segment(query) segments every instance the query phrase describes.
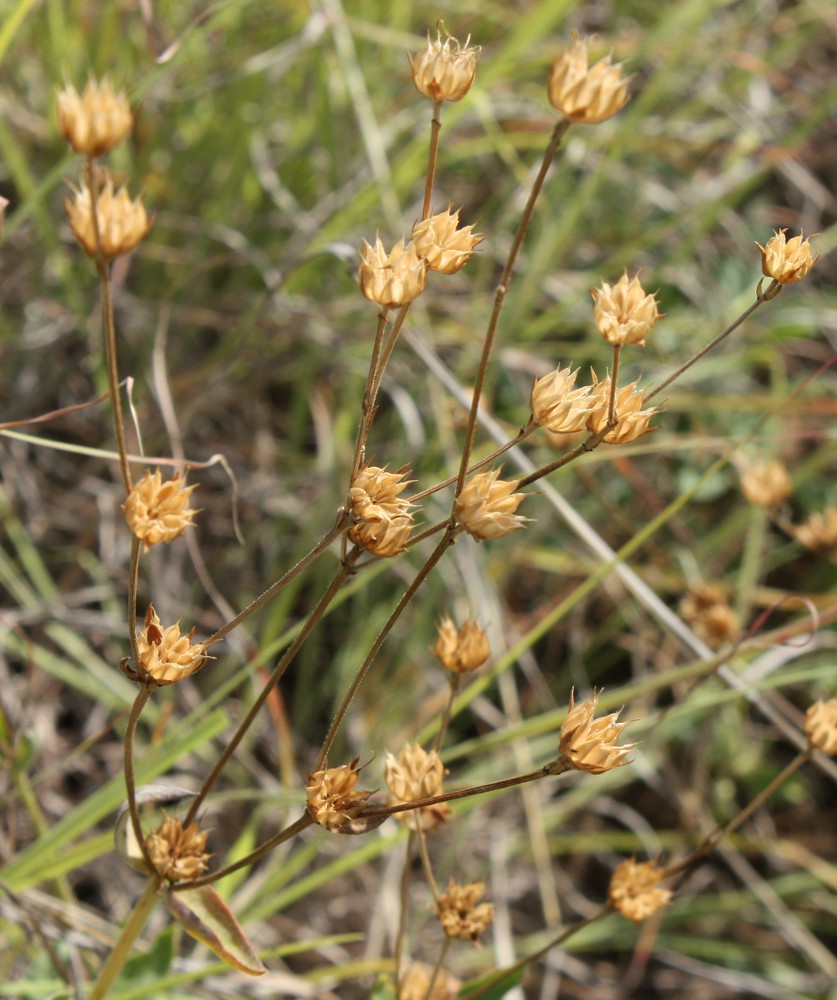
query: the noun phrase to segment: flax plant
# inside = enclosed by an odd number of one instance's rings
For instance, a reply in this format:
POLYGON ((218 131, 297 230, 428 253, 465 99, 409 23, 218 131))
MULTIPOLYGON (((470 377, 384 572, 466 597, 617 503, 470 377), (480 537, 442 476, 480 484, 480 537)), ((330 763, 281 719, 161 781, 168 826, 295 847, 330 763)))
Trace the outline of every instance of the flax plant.
MULTIPOLYGON (((180 545, 201 519, 200 485, 184 467, 165 479, 160 468, 139 470, 128 444, 113 294, 112 261, 141 247, 154 222, 143 201, 117 186, 101 160, 132 133, 133 115, 126 94, 91 78, 81 94, 68 85, 58 94, 58 129, 83 160, 82 179, 67 202, 68 224, 98 276, 109 392, 122 491, 121 508, 131 540, 121 672, 137 688, 124 733, 125 808, 117 823, 117 842, 124 859, 147 879, 144 889, 87 995, 90 1000, 108 997, 157 901, 165 902, 174 920, 233 967, 256 976, 267 967, 215 886, 309 831, 369 839, 389 819, 404 828, 403 860, 387 990, 397 1000, 451 996, 458 982, 447 967, 458 949, 477 945, 490 934, 496 911, 483 879, 442 878, 436 844, 458 820, 457 803, 549 781, 556 799, 575 781, 592 781, 633 764, 643 745, 622 733, 635 719, 630 711, 600 712, 601 690, 583 696, 570 687, 566 710, 551 726, 549 751, 531 768, 471 784, 445 756, 462 689, 487 678, 495 659, 484 623, 440 608, 433 654, 445 671, 447 689, 440 692, 426 742, 412 732, 394 752, 375 744, 347 760, 333 760, 339 738, 384 644, 423 598, 427 583, 454 546, 491 545, 529 529, 542 498, 532 487, 596 451, 644 443, 667 417, 652 401, 790 285, 803 281, 819 261, 808 240, 779 229, 759 250, 763 275, 749 306, 656 385, 641 388, 638 357, 665 315, 638 271, 604 276, 592 295, 591 323, 607 350, 608 368, 585 374, 564 362, 532 382, 528 420, 487 455, 480 448, 480 401, 492 376, 504 309, 551 171, 572 130, 595 127, 621 113, 631 99, 631 77, 609 55, 590 65, 588 41, 575 37, 553 63, 544 89, 555 116, 499 275, 479 348, 471 398, 453 467, 439 482, 421 482, 408 461, 397 467, 375 464, 381 394, 416 302, 430 299, 440 282, 467 269, 486 238, 451 205, 434 210, 445 103, 465 101, 478 76, 480 47, 457 41, 440 23, 435 39, 408 57, 412 83, 430 114, 421 214, 405 239, 369 232, 360 246, 356 285, 368 309, 369 363, 357 408, 353 447, 340 476, 341 505, 315 545, 249 604, 231 615, 207 637, 172 616, 158 598, 139 608, 140 580, 154 546, 180 545), (212 829, 202 812, 225 770, 350 585, 389 560, 399 560, 401 589, 336 702, 333 716, 311 760, 296 810, 274 821, 270 833, 235 858, 213 857, 212 829), (326 560, 328 552, 338 557, 328 579, 269 673, 256 683, 256 693, 182 809, 171 788, 137 788, 139 722, 160 690, 212 674, 220 643, 326 560), (561 454, 516 475, 511 457, 547 434, 570 443, 561 454), (436 927, 425 947, 410 937, 419 877, 436 927), (386 791, 379 795, 368 767, 381 754, 386 791), (163 807, 152 828, 143 807, 163 807), (416 956, 434 951, 433 965, 423 966, 416 956), (435 504, 443 511, 433 522, 426 512, 435 504)), ((575 935, 617 914, 634 923, 666 918, 684 874, 743 826, 799 769, 837 753, 837 702, 832 697, 809 708, 802 729, 806 746, 742 810, 673 860, 624 858, 612 871, 606 896, 586 919, 542 932, 546 943, 467 989, 470 997, 502 995, 496 990, 575 935)), ((694 588, 680 612, 701 639, 723 650, 711 667, 717 672, 742 648, 741 622, 718 589, 694 588)), ((742 487, 751 503, 778 514, 790 494, 790 482, 773 463, 743 473, 742 487)), ((834 553, 830 512, 788 530, 807 548, 834 553)))

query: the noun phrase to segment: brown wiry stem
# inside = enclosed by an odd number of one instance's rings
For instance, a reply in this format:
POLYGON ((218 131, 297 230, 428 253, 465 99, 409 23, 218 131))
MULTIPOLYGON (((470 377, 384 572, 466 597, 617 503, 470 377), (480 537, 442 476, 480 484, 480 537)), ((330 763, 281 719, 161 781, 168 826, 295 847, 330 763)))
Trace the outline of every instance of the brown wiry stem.
POLYGON ((133 535, 130 559, 128 586, 128 623, 129 637, 134 671, 142 682, 147 679, 144 668, 140 660, 137 637, 137 600, 140 552, 141 541, 133 535))
POLYGON ((613 345, 613 362, 611 376, 611 382, 608 402, 607 425, 608 429, 613 429, 616 425, 616 418, 615 407, 617 390, 619 367, 621 352, 621 345, 613 345))
POLYGON ((390 816, 400 812, 416 810, 441 803, 496 791, 541 779, 548 776, 556 776, 571 770, 571 767, 560 759, 556 759, 536 770, 485 784, 443 793, 439 795, 405 803, 401 803, 376 809, 364 810, 363 818, 377 818, 390 816))
POLYGON ((499 983, 512 976, 518 971, 545 956, 549 951, 558 946, 583 929, 608 915, 609 907, 605 906, 591 916, 575 923, 565 928, 540 949, 521 958, 512 965, 499 970, 475 989, 468 992, 468 1000, 476 1000, 489 994, 494 995, 499 983))
POLYGON ((290 839, 311 825, 314 821, 307 810, 298 820, 263 843, 243 858, 216 871, 191 881, 179 883, 172 886, 172 891, 180 891, 194 888, 213 883, 238 870, 253 864, 269 853, 276 847, 290 839))
POLYGON ((145 842, 145 838, 141 825, 136 797, 136 785, 134 765, 134 741, 137 725, 143 709, 148 700, 153 689, 152 685, 144 685, 139 691, 131 709, 126 728, 123 752, 123 761, 127 800, 130 820, 135 837, 150 872, 154 870, 154 866, 149 856, 145 842))
POLYGON ((781 288, 780 282, 772 281, 765 291, 758 290, 756 301, 718 335, 663 381, 644 396, 644 402, 648 402, 666 388, 705 355, 713 349, 734 331, 765 302, 776 295, 775 288, 781 288))
POLYGON ((422 212, 422 221, 429 217, 437 163, 441 123, 440 119, 442 100, 434 101, 431 123, 431 130, 424 198, 422 212))
POLYGON ((573 449, 554 461, 532 472, 518 481, 517 491, 534 482, 569 464, 581 455, 592 452, 604 439, 611 429, 607 427, 601 431, 592 434, 573 449))
POLYGON ((239 725, 233 736, 216 761, 192 803, 183 824, 185 828, 193 821, 199 808, 266 701, 270 693, 293 661, 297 653, 326 611, 345 581, 350 575, 361 550, 356 548, 347 557, 307 619, 303 627, 281 658, 252 705, 239 725))
POLYGON ((459 496, 464 486, 476 427, 479 403, 486 376, 489 357, 492 349, 498 323, 508 289, 515 262, 532 217, 535 205, 554 157, 570 125, 567 119, 562 118, 555 125, 515 236, 501 277, 495 293, 494 305, 483 344, 464 440, 455 496, 459 496))
POLYGON ((433 743, 432 749, 438 752, 443 742, 451 716, 452 708, 455 698, 460 686, 461 675, 457 673, 453 673, 450 677, 450 688, 448 698, 440 719, 440 724, 433 743))
POLYGON ((250 604, 201 644, 206 648, 218 642, 270 600, 293 579, 319 557, 344 530, 348 522, 348 514, 340 508, 335 524, 317 544, 285 574, 250 604))
POLYGON ((436 983, 443 967, 443 964, 451 943, 451 939, 446 936, 441 946, 439 955, 433 969, 425 996, 424 1000, 431 1000, 436 983))
POLYGON ((373 390, 380 352, 387 321, 388 309, 384 307, 379 314, 366 383, 362 400, 361 417, 357 432, 349 486, 353 483, 365 460, 365 450, 366 442, 374 415, 375 403, 375 394, 373 390))
POLYGON ((755 813, 780 786, 811 758, 813 752, 810 748, 798 754, 729 824, 718 828, 708 835, 704 839, 695 851, 683 861, 666 868, 664 877, 667 878, 679 873, 692 865, 698 860, 715 849, 722 839, 733 832, 755 813))
POLYGON ((428 850, 426 836, 419 823, 416 823, 416 830, 423 867, 435 902, 438 906, 440 896, 437 883, 433 872, 428 850))
POLYGON ((394 952, 396 988, 396 998, 400 998, 400 985, 405 942, 410 883, 412 874, 412 851, 416 833, 410 831, 407 841, 404 866, 400 883, 399 898, 400 907, 398 928, 396 938, 394 952))
POLYGON ((388 634, 432 570, 455 539, 456 534, 462 529, 448 526, 444 535, 417 574, 382 627, 371 648, 361 664, 337 711, 320 750, 314 770, 321 770, 325 765, 326 758, 349 707, 388 634))
MULTIPOLYGON (((539 424, 530 418, 528 422, 522 427, 514 437, 497 448, 487 456, 469 467, 465 475, 469 475, 495 460, 499 457, 531 436, 538 429, 539 424)), ((458 475, 453 475, 429 488, 408 498, 413 503, 435 493, 457 481, 458 475)))
POLYGON ((104 333, 108 381, 111 396, 114 427, 121 472, 126 496, 130 493, 133 485, 128 460, 124 421, 119 386, 116 333, 112 296, 109 265, 102 251, 97 206, 99 195, 99 189, 94 160, 88 157, 85 167, 86 181, 91 201, 91 221, 97 253, 95 263, 101 286, 104 333))

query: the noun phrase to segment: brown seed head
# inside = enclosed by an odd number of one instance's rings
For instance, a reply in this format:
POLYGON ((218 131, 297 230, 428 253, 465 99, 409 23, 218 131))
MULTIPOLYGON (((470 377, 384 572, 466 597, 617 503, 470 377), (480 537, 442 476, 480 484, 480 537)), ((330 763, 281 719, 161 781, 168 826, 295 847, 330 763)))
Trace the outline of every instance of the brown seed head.
POLYGON ((189 507, 191 495, 196 486, 186 486, 186 480, 176 473, 171 480, 163 482, 160 468, 151 473, 148 469, 141 480, 134 485, 123 506, 127 523, 136 537, 143 541, 146 553, 151 546, 161 542, 168 543, 181 535, 192 524, 197 511, 189 507))
POLYGON ((598 399, 591 396, 591 387, 586 386, 574 388, 578 370, 573 371, 569 368, 559 368, 534 382, 530 398, 530 408, 533 417, 538 424, 553 433, 576 433, 584 429, 598 399))
POLYGON ((654 294, 645 294, 637 275, 630 280, 626 271, 613 287, 604 281, 600 289, 590 289, 594 302, 594 318, 598 329, 604 339, 612 345, 623 346, 629 344, 645 345, 645 335, 662 315, 657 310, 657 302, 654 294))
POLYGON ((80 96, 70 84, 57 92, 57 114, 59 130, 76 152, 91 157, 99 157, 120 144, 131 131, 133 120, 127 97, 123 91, 115 92, 107 76, 99 83, 91 77, 80 96))
POLYGON ((612 64, 610 56, 606 56, 591 67, 588 66, 588 42, 575 37, 572 46, 565 50, 552 66, 548 82, 548 98, 553 107, 562 112, 572 123, 593 124, 606 120, 616 114, 628 102, 628 86, 630 78, 623 75, 621 64, 612 64))
POLYGON ((821 554, 833 560, 837 560, 837 507, 829 506, 822 512, 811 515, 803 524, 798 526, 794 532, 795 536, 800 543, 810 550, 821 554))
POLYGON ((757 243, 762 257, 762 271, 765 276, 773 279, 783 285, 798 282, 804 279, 819 259, 819 255, 813 256, 809 240, 800 235, 787 240, 785 236, 787 229, 781 229, 763 246, 757 243))
POLYGON ((376 555, 387 557, 396 555, 405 549, 413 523, 411 510, 414 504, 398 495, 414 481, 405 479, 409 472, 404 468, 392 473, 383 468, 368 465, 358 473, 349 491, 349 509, 354 521, 348 532, 349 539, 376 555))
POLYGON ((713 584, 700 584, 690 588, 680 604, 680 615, 696 634, 714 648, 735 640, 739 636, 741 628, 740 618, 729 604, 724 590, 713 584))
POLYGON ((458 630, 450 617, 445 615, 437 627, 437 641, 432 650, 444 666, 453 674, 462 674, 475 670, 487 660, 490 654, 490 647, 486 633, 477 623, 469 619, 458 630))
POLYGON ((438 973, 432 967, 419 963, 413 963, 408 968, 400 980, 398 994, 400 1000, 456 1000, 462 982, 442 968, 438 973))
POLYGON ((517 481, 504 481, 499 479, 499 468, 487 472, 475 474, 465 485, 456 501, 454 511, 455 518, 475 540, 494 539, 522 528, 528 519, 514 513, 527 494, 516 493, 517 481))
POLYGON ((459 101, 466 95, 475 78, 476 62, 481 50, 479 46, 469 46, 469 35, 463 48, 458 40, 447 34, 444 43, 441 38, 442 24, 437 32, 437 39, 433 42, 428 31, 428 39, 424 48, 414 56, 408 55, 413 81, 419 93, 434 101, 459 101))
POLYGON ((446 892, 438 896, 437 913, 444 933, 449 937, 473 942, 479 945, 479 937, 493 921, 494 905, 489 903, 477 903, 484 893, 485 888, 484 883, 476 882, 466 885, 460 885, 451 880, 446 892))
POLYGON ((208 658, 202 643, 193 644, 194 629, 187 635, 181 635, 179 622, 162 630, 160 620, 153 606, 149 605, 145 615, 144 628, 137 634, 137 640, 140 662, 146 674, 160 685, 166 685, 175 683, 195 673, 204 666, 208 658))
POLYGON ((411 236, 413 244, 419 257, 424 260, 429 269, 448 274, 456 273, 467 263, 475 249, 485 238, 483 234, 474 234, 472 225, 459 227, 459 210, 451 212, 450 205, 447 210, 436 214, 414 224, 411 236))
POLYGON ((613 713, 596 720, 594 716, 600 695, 595 689, 590 698, 576 706, 574 700, 574 691, 571 691, 568 712, 560 731, 559 759, 570 768, 599 774, 631 762, 626 759, 628 752, 638 744, 616 745, 625 724, 617 722, 619 713, 613 713))
POLYGON ((320 825, 333 832, 344 833, 359 833, 357 819, 372 792, 356 788, 359 772, 359 758, 355 758, 347 765, 322 770, 309 774, 307 786, 307 806, 310 816, 320 825))
POLYGON ((420 295, 425 286, 427 270, 425 264, 419 257, 413 244, 405 245, 403 240, 398 241, 388 255, 378 237, 372 246, 364 240, 360 253, 361 261, 358 278, 361 290, 366 298, 384 307, 395 308, 408 304, 420 295))
POLYGON ((743 470, 741 474, 741 487, 744 497, 752 504, 769 509, 777 507, 790 497, 792 490, 792 484, 786 467, 780 460, 772 460, 764 464, 752 465, 743 470))
POLYGON ((626 859, 616 867, 611 877, 608 893, 609 904, 626 918, 636 923, 640 922, 654 914, 668 904, 672 897, 673 891, 657 887, 665 873, 652 862, 637 862, 633 859, 626 859))
POLYGON ((212 855, 205 852, 207 832, 199 832, 198 824, 192 824, 184 830, 178 818, 166 816, 155 832, 148 835, 145 839, 146 852, 154 868, 160 876, 170 882, 192 881, 197 878, 206 870, 208 862, 212 855))
MULTIPOLYGON (((388 805, 397 805, 440 795, 443 791, 443 781, 446 771, 436 750, 426 751, 419 745, 406 744, 397 758, 387 752, 384 768, 384 778, 390 793, 388 805)), ((446 821, 451 811, 447 803, 439 803, 409 811, 395 813, 394 818, 412 830, 432 831, 446 821)))
MULTIPOLYGON (((657 411, 653 406, 642 410, 644 393, 638 389, 638 384, 634 382, 617 389, 615 404, 615 415, 618 421, 617 426, 603 437, 604 444, 624 444, 630 442, 655 429, 649 426, 650 421, 657 411)), ((591 396, 595 398, 595 407, 590 414, 587 421, 587 429, 593 433, 601 433, 607 426, 608 410, 611 382, 610 376, 600 382, 594 372, 591 396)))
POLYGON ((125 188, 115 191, 109 179, 101 189, 96 199, 96 216, 99 240, 98 245, 93 220, 91 193, 86 183, 82 182, 73 199, 65 201, 70 226, 76 238, 88 256, 95 260, 98 256, 97 247, 101 249, 101 256, 107 260, 131 252, 145 237, 151 229, 152 223, 140 198, 132 201, 125 188))
POLYGON ((820 750, 830 756, 837 756, 837 697, 832 697, 827 701, 819 700, 807 710, 803 728, 810 746, 820 750))

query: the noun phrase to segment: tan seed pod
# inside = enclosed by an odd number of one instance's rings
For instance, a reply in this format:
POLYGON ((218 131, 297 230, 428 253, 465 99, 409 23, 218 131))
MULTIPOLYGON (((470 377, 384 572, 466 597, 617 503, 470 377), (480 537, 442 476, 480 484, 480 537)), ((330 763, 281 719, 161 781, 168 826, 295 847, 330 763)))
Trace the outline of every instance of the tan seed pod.
POLYGON ((517 493, 517 481, 504 481, 499 479, 499 468, 488 472, 475 474, 466 483, 455 504, 454 517, 476 541, 498 538, 524 527, 528 518, 514 513, 527 494, 517 493))
POLYGON ((429 269, 446 274, 456 273, 467 264, 476 247, 486 238, 481 234, 474 234, 472 225, 459 227, 459 210, 451 212, 450 205, 447 210, 436 214, 415 224, 411 235, 413 244, 419 257, 424 260, 429 269))
POLYGON ((573 123, 592 124, 601 122, 615 115, 628 102, 628 86, 630 78, 623 75, 621 64, 612 64, 608 55, 589 68, 588 43, 576 37, 572 46, 565 50, 552 66, 548 81, 547 92, 550 103, 573 123))
POLYGON ((783 285, 798 282, 804 279, 819 260, 819 255, 813 255, 809 240, 800 235, 787 240, 785 236, 787 229, 781 229, 763 246, 757 243, 762 257, 762 271, 765 276, 769 277, 783 285))
MULTIPOLYGON (((384 767, 384 779, 390 792, 388 805, 399 805, 443 794, 443 781, 446 771, 436 750, 425 751, 420 745, 406 744, 397 757, 387 752, 384 767)), ((437 803, 412 810, 394 813, 393 817, 413 830, 432 831, 447 820, 451 811, 447 803, 437 803)))
POLYGON ((468 673, 480 667, 490 656, 490 647, 486 633, 476 622, 467 619, 458 630, 450 617, 446 615, 438 625, 436 643, 432 650, 447 670, 454 674, 468 673))
POLYGON ((397 241, 389 255, 378 237, 373 246, 364 240, 360 253, 361 261, 358 273, 358 280, 362 293, 367 299, 387 308, 398 308, 411 302, 419 296, 425 287, 427 271, 424 261, 420 259, 412 243, 406 246, 403 240, 397 241))
POLYGON ((147 470, 141 480, 134 485, 123 506, 126 520, 134 535, 143 542, 146 552, 155 544, 171 542, 182 534, 192 524, 197 511, 189 507, 190 497, 196 485, 187 486, 185 478, 176 473, 171 480, 163 482, 161 470, 157 469, 152 473, 147 470))
POLYGON ((458 40, 447 34, 444 43, 441 38, 442 24, 435 41, 431 40, 429 32, 426 46, 414 55, 408 55, 413 81, 419 93, 434 101, 457 102, 465 96, 473 83, 476 71, 476 62, 480 52, 480 46, 470 46, 470 35, 466 40, 465 46, 461 46, 458 40))
POLYGON ((145 839, 146 853, 154 868, 161 877, 172 883, 192 881, 200 876, 207 868, 207 864, 212 855, 205 852, 207 832, 199 832, 198 824, 194 823, 184 829, 178 818, 166 816, 156 831, 148 835, 145 839))
POLYGON ((97 259, 100 254, 106 261, 129 253, 141 243, 152 227, 152 223, 140 198, 132 200, 124 187, 116 191, 109 179, 101 189, 95 199, 95 224, 90 190, 84 181, 74 193, 74 197, 65 201, 70 226, 79 243, 90 258, 97 259))
POLYGON ((626 724, 617 722, 619 713, 612 713, 598 719, 594 718, 600 694, 594 690, 589 699, 576 705, 574 699, 574 691, 571 691, 568 713, 560 729, 559 759, 569 768, 599 774, 631 762, 626 756, 636 744, 616 745, 626 724))
POLYGON ((132 130, 133 118, 127 97, 123 91, 115 92, 107 77, 100 81, 90 78, 80 96, 72 85, 67 85, 57 92, 57 114, 59 130, 76 152, 91 157, 99 157, 121 143, 132 130))
POLYGON ((168 685, 184 679, 199 671, 209 659, 202 643, 193 643, 194 628, 186 635, 181 635, 179 622, 164 629, 153 605, 149 605, 145 615, 144 628, 137 634, 137 642, 140 664, 146 675, 160 685, 168 685))
POLYGON ((447 890, 438 897, 437 914, 443 930, 447 937, 479 943, 479 937, 492 923, 494 912, 494 905, 489 903, 478 903, 485 890, 485 883, 479 882, 463 885, 457 883, 451 879, 447 890))
POLYGON ((613 287, 604 281, 599 289, 590 289, 594 302, 594 318, 599 332, 608 343, 615 346, 634 344, 644 346, 646 335, 662 314, 657 311, 657 302, 654 294, 646 294, 637 276, 629 279, 626 271, 613 287))
POLYGON ((609 904, 626 918, 636 923, 643 921, 667 905, 671 899, 673 894, 671 890, 660 888, 658 884, 664 876, 664 871, 651 862, 637 862, 633 859, 626 859, 615 868, 610 881, 608 893, 609 904))
POLYGON ((826 701, 819 700, 807 710, 803 728, 811 747, 820 750, 830 756, 837 756, 837 697, 833 697, 826 701))

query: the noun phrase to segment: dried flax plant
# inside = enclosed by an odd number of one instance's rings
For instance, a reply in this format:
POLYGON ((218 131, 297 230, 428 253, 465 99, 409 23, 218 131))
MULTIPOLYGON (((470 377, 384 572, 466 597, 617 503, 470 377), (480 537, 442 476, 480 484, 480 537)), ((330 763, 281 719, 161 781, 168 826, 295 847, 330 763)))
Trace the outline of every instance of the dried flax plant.
MULTIPOLYGON (((496 346, 498 326, 524 241, 552 165, 572 127, 597 125, 617 115, 630 99, 630 77, 608 55, 591 64, 588 42, 577 37, 553 63, 546 94, 557 115, 497 285, 482 345, 456 467, 442 483, 416 482, 409 461, 397 468, 374 465, 372 441, 381 388, 416 299, 433 294, 434 283, 464 269, 489 234, 478 233, 450 206, 434 210, 433 198, 444 104, 466 99, 477 72, 480 49, 440 31, 409 59, 415 89, 430 102, 430 144, 421 218, 390 248, 378 235, 360 247, 359 288, 377 310, 344 501, 318 542, 255 600, 205 639, 157 606, 137 607, 143 559, 153 546, 175 544, 199 517, 199 488, 183 470, 166 479, 160 467, 139 474, 128 447, 112 289, 112 263, 141 244, 154 223, 142 200, 116 184, 102 159, 131 134, 132 114, 127 97, 107 81, 90 80, 80 95, 69 85, 58 94, 58 125, 74 151, 85 158, 80 180, 66 204, 71 229, 99 276, 111 406, 124 496, 123 513, 132 537, 125 602, 127 654, 120 668, 137 690, 124 735, 125 805, 117 821, 117 843, 126 861, 147 878, 144 890, 86 994, 90 1000, 108 997, 153 909, 162 900, 180 925, 233 967, 256 976, 267 969, 215 886, 315 825, 337 835, 370 836, 389 818, 405 827, 405 856, 389 971, 374 996, 414 1000, 454 997, 462 985, 449 968, 454 949, 477 945, 490 931, 495 912, 483 880, 441 882, 432 840, 457 820, 451 802, 581 772, 589 780, 632 763, 637 741, 622 736, 631 712, 598 713, 600 691, 578 698, 572 689, 551 757, 531 771, 461 788, 445 763, 446 738, 459 692, 492 656, 487 635, 476 619, 458 623, 442 608, 433 652, 450 680, 426 746, 412 733, 397 754, 372 744, 362 757, 336 762, 330 758, 362 683, 397 623, 422 596, 422 586, 454 544, 486 543, 526 529, 540 499, 531 487, 599 448, 631 444, 651 433, 666 417, 653 402, 681 375, 778 296, 785 286, 803 281, 818 261, 807 239, 779 230, 759 248, 763 277, 744 312, 655 387, 642 389, 632 373, 637 353, 662 317, 656 295, 646 291, 637 272, 611 276, 591 291, 593 324, 611 352, 609 368, 589 374, 560 365, 531 386, 530 418, 518 432, 477 462, 473 459, 480 423, 479 403, 496 346), (213 859, 211 831, 201 809, 272 694, 348 583, 382 560, 396 559, 405 552, 421 553, 421 560, 349 683, 305 781, 305 802, 294 819, 240 857, 213 859), (213 669, 213 648, 326 554, 337 552, 340 560, 325 587, 196 791, 137 784, 137 723, 158 689, 213 669), (433 964, 410 959, 418 946, 409 933, 419 867, 441 935, 433 964), (541 431, 569 444, 558 458, 510 479, 502 459, 541 431), (366 786, 365 768, 382 754, 385 793, 366 786), (435 523, 419 521, 431 496, 448 511, 435 523), (151 826, 143 809, 162 806, 151 826)), ((517 985, 525 971, 584 929, 616 911, 629 921, 663 920, 684 873, 732 834, 798 769, 837 751, 837 697, 818 700, 805 714, 803 745, 795 758, 738 813, 677 858, 624 859, 615 869, 599 910, 575 924, 544 930, 544 944, 501 969, 486 968, 469 986, 467 997, 496 997, 517 985)), ((681 612, 698 635, 723 651, 703 671, 712 675, 730 659, 741 629, 721 590, 692 591, 681 612)), ((742 489, 750 502, 777 511, 791 490, 784 469, 776 463, 744 471, 742 489)), ((786 530, 808 548, 833 554, 837 537, 832 509, 786 530)))

